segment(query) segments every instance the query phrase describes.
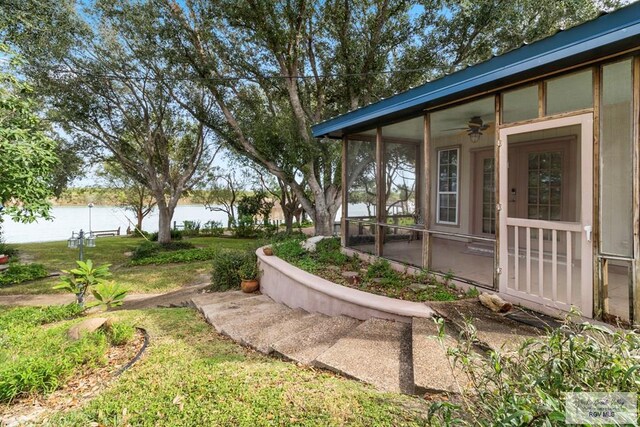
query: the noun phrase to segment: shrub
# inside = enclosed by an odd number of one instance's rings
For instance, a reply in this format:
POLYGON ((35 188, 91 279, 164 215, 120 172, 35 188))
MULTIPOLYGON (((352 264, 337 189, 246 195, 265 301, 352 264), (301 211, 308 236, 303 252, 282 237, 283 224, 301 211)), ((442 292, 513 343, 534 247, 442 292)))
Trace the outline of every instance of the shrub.
POLYGON ((146 258, 152 256, 158 252, 159 252, 161 248, 159 244, 151 241, 144 241, 133 250, 132 259, 135 260, 146 258))
MULTIPOLYGON (((183 235, 182 231, 176 229, 172 229, 170 232, 171 239, 174 240, 182 240, 183 236, 183 235)), ((158 241, 158 232, 154 232, 149 235, 149 239, 152 241, 158 241)))
POLYGON ((336 238, 330 238, 322 240, 316 244, 316 251, 315 256, 320 263, 324 264, 341 266, 348 262, 348 257, 341 252, 340 240, 336 238))
POLYGON ((164 243, 160 244, 161 250, 166 251, 172 251, 188 249, 194 249, 195 247, 192 243, 185 241, 170 241, 172 242, 164 243))
MULTIPOLYGON (((513 353, 492 352, 485 358, 474 351, 470 343, 476 338, 472 324, 466 326, 468 340, 455 348, 448 349, 451 358, 471 379, 471 388, 463 390, 460 406, 445 401, 432 405, 432 425, 478 425, 483 426, 506 425, 522 425, 545 426, 565 424, 565 392, 637 392, 640 387, 640 372, 637 361, 640 356, 640 335, 634 331, 618 330, 614 332, 606 328, 586 323, 574 324, 567 319, 561 327, 550 331, 547 336, 525 342, 513 353)), ((445 325, 440 321, 441 338, 445 325)))
POLYGON ((205 223, 202 230, 206 233, 216 237, 222 236, 224 232, 224 227, 222 223, 217 221, 212 220, 205 223))
POLYGON ((27 281, 47 277, 48 273, 42 264, 28 264, 10 263, 8 269, 4 273, 0 273, 0 286, 15 285, 27 281))
POLYGON ((292 240, 303 241, 307 239, 307 237, 304 233, 297 231, 290 232, 283 231, 273 234, 269 239, 271 243, 276 243, 288 240, 292 240))
POLYGON ((135 333, 135 328, 131 325, 125 322, 114 322, 107 331, 107 334, 109 341, 112 345, 119 346, 123 345, 129 342, 133 337, 135 333))
POLYGON ((239 270, 244 263, 247 262, 247 251, 228 249, 218 251, 213 255, 212 284, 211 289, 215 291, 225 291, 231 289, 239 288, 241 278, 239 274, 239 270))
POLYGON ((366 275, 368 279, 374 278, 393 279, 397 278, 398 274, 392 269, 390 263, 386 260, 380 259, 369 265, 366 275))
POLYGON ((166 252, 183 250, 188 249, 194 249, 195 247, 192 243, 183 241, 174 241, 163 244, 159 244, 156 242, 144 241, 133 250, 132 260, 136 261, 154 257, 161 252, 166 252))
POLYGON ((295 261, 305 256, 307 252, 300 244, 301 241, 297 239, 290 239, 273 244, 273 251, 275 255, 290 263, 295 263, 295 261))
POLYGON ((210 260, 214 258, 217 249, 213 248, 196 248, 194 249, 190 249, 171 251, 160 251, 151 256, 144 258, 132 260, 129 264, 130 266, 157 264, 155 265, 174 263, 185 263, 210 260))
POLYGON ((18 254, 18 250, 15 248, 3 242, 0 236, 0 254, 8 255, 11 258, 16 257, 18 254))

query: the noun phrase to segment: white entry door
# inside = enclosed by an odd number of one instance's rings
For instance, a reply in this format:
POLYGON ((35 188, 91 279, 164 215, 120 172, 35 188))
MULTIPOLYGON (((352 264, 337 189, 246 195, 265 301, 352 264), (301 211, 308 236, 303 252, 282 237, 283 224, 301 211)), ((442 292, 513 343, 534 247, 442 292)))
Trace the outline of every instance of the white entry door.
POLYGON ((579 309, 584 316, 593 317, 593 245, 591 236, 593 192, 593 122, 592 113, 502 128, 500 132, 499 214, 500 222, 500 291, 536 305, 567 311, 573 306, 579 309))

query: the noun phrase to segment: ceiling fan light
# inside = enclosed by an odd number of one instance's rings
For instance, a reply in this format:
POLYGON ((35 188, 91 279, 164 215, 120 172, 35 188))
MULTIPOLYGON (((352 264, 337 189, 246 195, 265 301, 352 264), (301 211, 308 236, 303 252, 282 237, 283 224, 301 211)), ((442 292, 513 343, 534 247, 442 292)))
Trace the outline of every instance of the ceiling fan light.
POLYGON ((481 132, 470 132, 469 135, 470 140, 473 145, 479 141, 482 134, 481 132))

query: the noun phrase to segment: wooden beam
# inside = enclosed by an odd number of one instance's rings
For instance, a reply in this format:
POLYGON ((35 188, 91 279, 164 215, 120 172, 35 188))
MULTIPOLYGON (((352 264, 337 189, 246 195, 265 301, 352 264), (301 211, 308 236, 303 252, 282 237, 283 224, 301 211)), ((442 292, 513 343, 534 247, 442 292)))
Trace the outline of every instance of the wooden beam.
POLYGON ((376 137, 376 197, 377 201, 376 210, 376 221, 377 223, 375 233, 375 253, 378 257, 383 255, 384 231, 385 231, 381 225, 385 220, 386 201, 385 198, 386 191, 385 186, 385 172, 384 149, 384 143, 382 135, 382 128, 378 126, 376 137))
MULTIPOLYGON (((425 230, 429 229, 431 222, 431 155, 430 114, 426 113, 424 117, 423 134, 422 161, 422 178, 424 190, 422 191, 423 196, 421 212, 425 230)), ((430 233, 423 233, 422 252, 422 267, 429 270, 431 263, 431 238, 430 233)))
POLYGON ((640 278, 640 175, 640 74, 640 57, 636 56, 633 60, 633 166, 633 221, 634 227, 633 234, 634 258, 632 270, 632 279, 629 291, 630 303, 630 310, 629 317, 632 324, 640 317, 640 293, 638 289, 640 278))
MULTIPOLYGON (((501 267, 501 262, 507 263, 509 259, 501 260, 500 255, 500 241, 501 237, 500 228, 500 216, 498 208, 500 205, 500 148, 501 100, 501 95, 497 93, 494 97, 495 115, 494 138, 494 175, 495 197, 495 246, 494 253, 493 286, 495 290, 499 290, 499 276, 498 272, 501 267)), ((508 179, 505 175, 504 179, 508 179)), ((505 205, 504 209, 508 208, 505 205)))
POLYGON ((545 81, 539 81, 538 84, 538 117, 542 119, 545 115, 546 108, 545 101, 546 90, 545 85, 546 85, 545 81))
POLYGON ((600 274, 601 270, 599 255, 600 249, 600 228, 601 230, 600 218, 600 144, 601 88, 601 69, 599 65, 593 69, 593 168, 593 221, 592 225, 593 259, 593 309, 594 317, 601 318, 605 305, 604 294, 604 286, 609 284, 604 282, 607 278, 600 274))
POLYGON ((347 247, 348 237, 347 221, 348 213, 348 190, 347 186, 348 178, 348 173, 347 169, 348 161, 348 141, 346 136, 342 139, 341 176, 342 200, 341 230, 341 244, 343 247, 347 247))

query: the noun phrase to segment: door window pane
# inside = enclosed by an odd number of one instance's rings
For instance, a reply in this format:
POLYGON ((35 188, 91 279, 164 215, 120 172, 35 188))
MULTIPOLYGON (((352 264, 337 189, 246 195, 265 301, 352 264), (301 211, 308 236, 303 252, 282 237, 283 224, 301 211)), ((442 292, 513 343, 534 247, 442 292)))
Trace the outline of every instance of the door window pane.
POLYGON ((437 220, 438 223, 452 224, 457 224, 457 218, 458 196, 457 192, 458 186, 458 168, 459 148, 438 150, 438 206, 437 211, 438 215, 437 220))

